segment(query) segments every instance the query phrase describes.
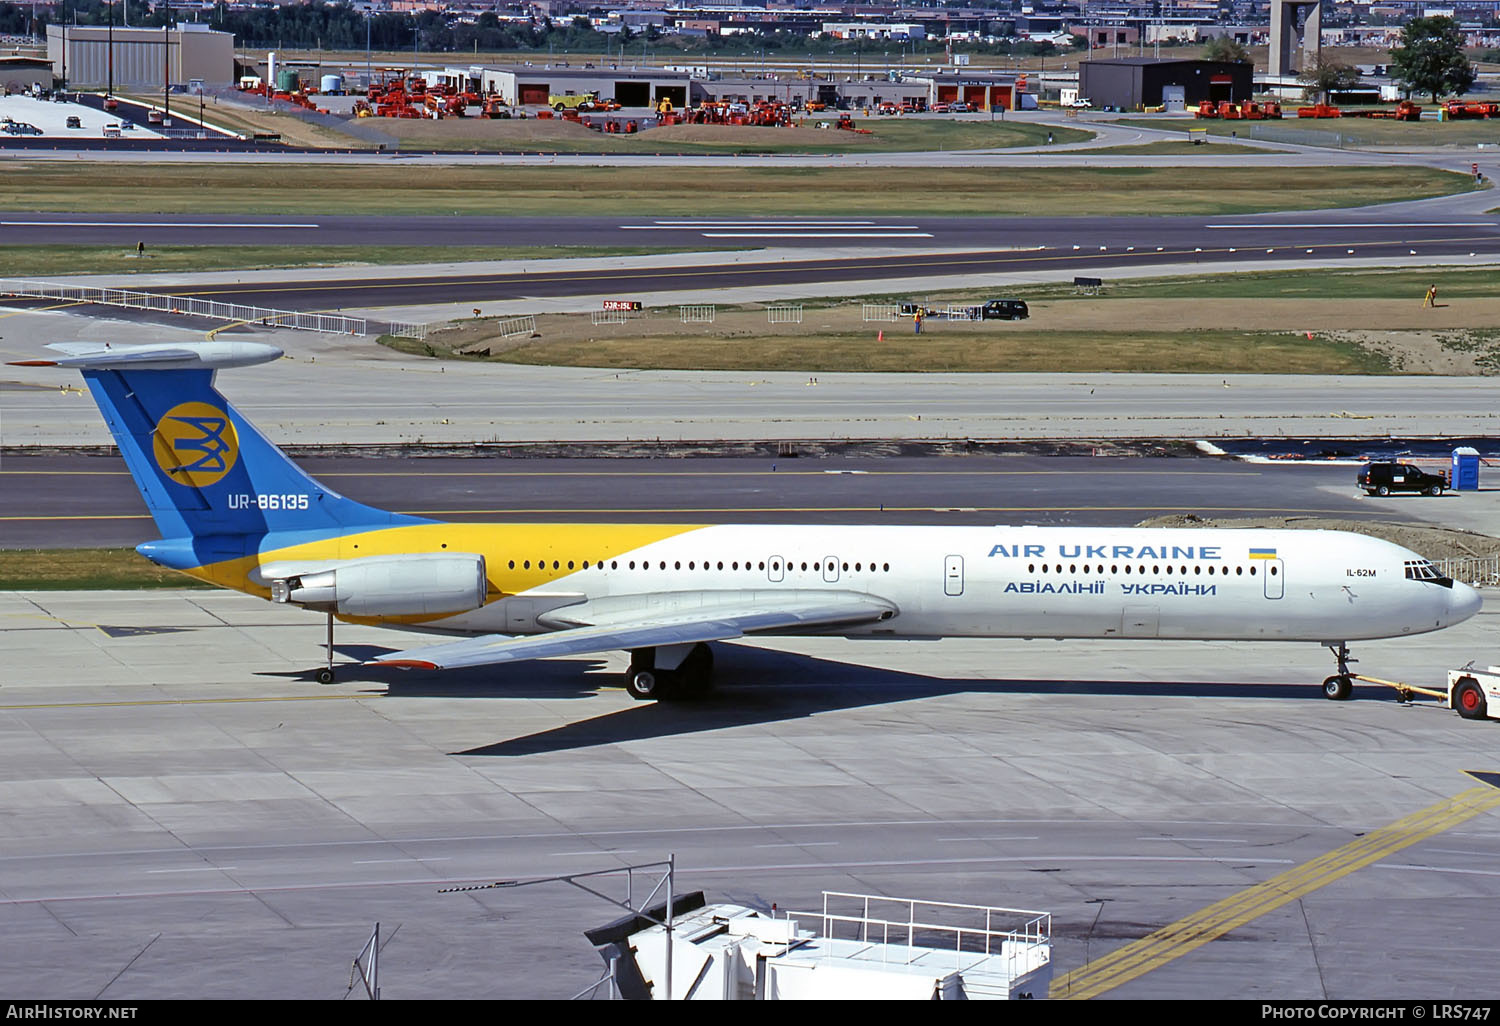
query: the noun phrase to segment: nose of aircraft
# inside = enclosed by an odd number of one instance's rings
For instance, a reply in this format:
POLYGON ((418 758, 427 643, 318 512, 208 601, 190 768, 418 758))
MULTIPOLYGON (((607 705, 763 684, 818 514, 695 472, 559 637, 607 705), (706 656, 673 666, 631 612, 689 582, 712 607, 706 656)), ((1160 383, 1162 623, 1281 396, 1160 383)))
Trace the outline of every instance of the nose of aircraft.
POLYGON ((1465 584, 1454 581, 1448 603, 1449 611, 1447 624, 1451 625, 1464 621, 1476 614, 1482 605, 1482 600, 1477 590, 1465 584))

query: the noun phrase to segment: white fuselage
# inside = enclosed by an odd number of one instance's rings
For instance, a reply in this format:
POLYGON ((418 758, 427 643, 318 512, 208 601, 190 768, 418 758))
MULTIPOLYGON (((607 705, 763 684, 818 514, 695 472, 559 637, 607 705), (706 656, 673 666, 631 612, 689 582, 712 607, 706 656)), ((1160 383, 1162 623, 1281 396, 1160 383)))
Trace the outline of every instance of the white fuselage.
MULTIPOLYGON (((570 607, 604 611, 617 602, 646 615, 666 615, 764 596, 768 604, 789 593, 843 592, 879 598, 895 608, 890 619, 853 628, 810 632, 899 638, 970 637, 1144 638, 1339 641, 1401 636, 1439 629, 1472 616, 1481 603, 1467 586, 1412 575, 1424 558, 1393 544, 1355 534, 1329 531, 1003 527, 757 526, 725 525, 691 528, 600 561, 584 548, 569 553, 566 528, 546 558, 577 569, 473 611, 426 624, 426 629, 470 633, 529 634, 566 626, 570 607)), ((488 552, 493 577, 502 577, 509 554, 488 552)))

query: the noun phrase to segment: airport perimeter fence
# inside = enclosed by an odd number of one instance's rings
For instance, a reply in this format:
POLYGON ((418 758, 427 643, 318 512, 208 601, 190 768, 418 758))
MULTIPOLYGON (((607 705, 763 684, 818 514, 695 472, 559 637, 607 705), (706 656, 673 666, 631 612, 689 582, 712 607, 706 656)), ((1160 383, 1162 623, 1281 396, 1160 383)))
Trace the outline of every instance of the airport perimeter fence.
POLYGON ((766 308, 768 324, 801 324, 803 320, 803 305, 771 305, 766 308))
POLYGON ((14 279, 0 279, 0 296, 48 299, 81 304, 96 304, 242 323, 334 334, 367 335, 366 319, 336 315, 284 310, 157 293, 14 279))
POLYGON ((429 325, 408 322, 387 322, 385 333, 395 337, 407 338, 422 341, 426 340, 429 325))
POLYGON ((1441 575, 1477 587, 1500 587, 1500 554, 1484 557, 1466 557, 1436 560, 1434 564, 1441 575))
POLYGON ((531 315, 504 319, 498 322, 498 327, 502 338, 510 338, 535 335, 536 331, 535 317, 531 315))
POLYGON ((862 316, 864 322, 897 322, 900 318, 900 308, 898 304, 867 304, 862 304, 862 316))

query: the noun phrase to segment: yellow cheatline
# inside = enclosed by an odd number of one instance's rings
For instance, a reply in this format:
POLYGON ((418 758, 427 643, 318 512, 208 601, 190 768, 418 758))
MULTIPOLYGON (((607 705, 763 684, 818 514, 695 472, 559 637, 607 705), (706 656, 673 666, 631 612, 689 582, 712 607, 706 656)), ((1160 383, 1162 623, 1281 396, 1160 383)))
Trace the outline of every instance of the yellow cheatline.
POLYGON ((1093 998, 1184 955, 1265 914, 1409 846, 1447 830, 1483 812, 1500 806, 1500 786, 1481 786, 1470 789, 1421 810, 1190 915, 1081 968, 1054 979, 1049 996, 1077 1000, 1093 998))

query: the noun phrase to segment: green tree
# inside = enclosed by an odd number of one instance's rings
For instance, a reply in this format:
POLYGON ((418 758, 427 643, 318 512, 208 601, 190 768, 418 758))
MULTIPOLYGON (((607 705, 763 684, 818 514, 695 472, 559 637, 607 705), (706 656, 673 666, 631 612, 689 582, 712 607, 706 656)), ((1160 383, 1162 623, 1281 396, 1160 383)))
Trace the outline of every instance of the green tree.
POLYGON ((1325 102, 1329 92, 1351 89, 1359 85, 1360 73, 1354 66, 1334 60, 1332 57, 1319 53, 1311 67, 1305 69, 1299 77, 1306 87, 1309 96, 1325 102))
POLYGON ((1226 62, 1249 63, 1251 59, 1246 48, 1242 43, 1227 35, 1212 37, 1204 46, 1202 55, 1205 60, 1226 62))
POLYGON ((1391 50, 1391 75, 1409 94, 1414 91, 1430 94, 1434 104, 1441 94, 1462 95, 1470 89, 1476 79, 1476 70, 1464 54, 1464 36, 1456 21, 1448 17, 1436 16, 1411 20, 1403 29, 1401 45, 1391 50))

